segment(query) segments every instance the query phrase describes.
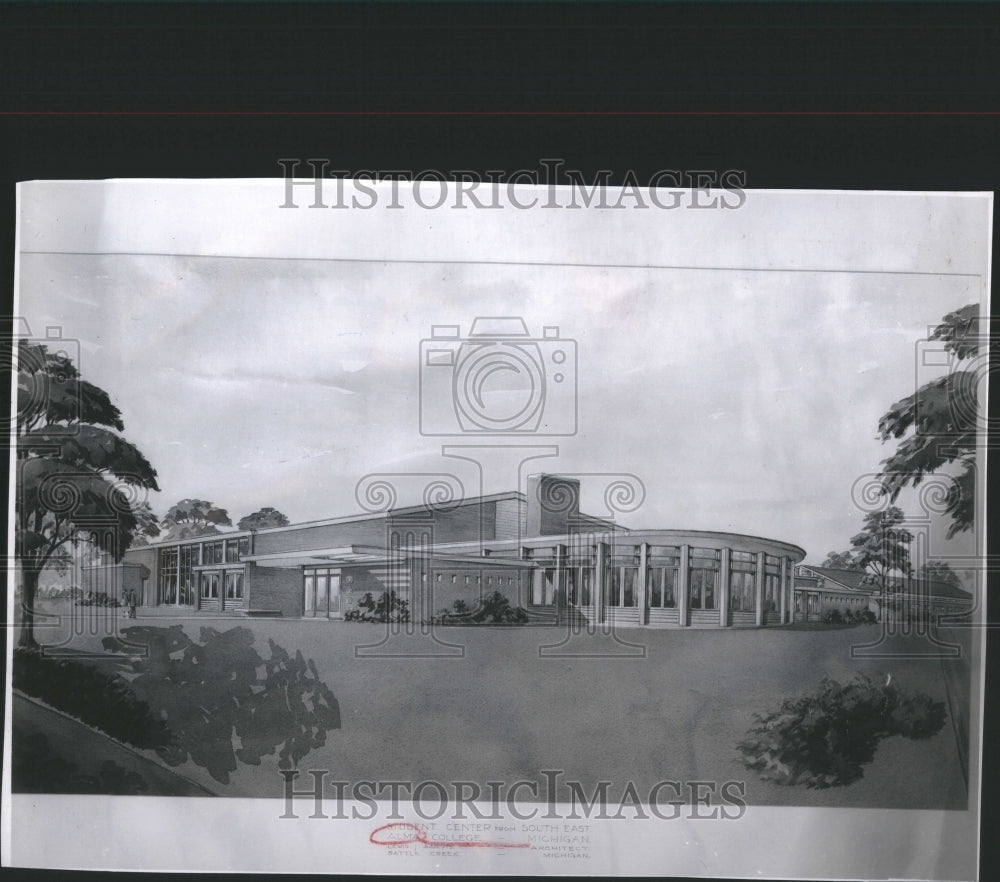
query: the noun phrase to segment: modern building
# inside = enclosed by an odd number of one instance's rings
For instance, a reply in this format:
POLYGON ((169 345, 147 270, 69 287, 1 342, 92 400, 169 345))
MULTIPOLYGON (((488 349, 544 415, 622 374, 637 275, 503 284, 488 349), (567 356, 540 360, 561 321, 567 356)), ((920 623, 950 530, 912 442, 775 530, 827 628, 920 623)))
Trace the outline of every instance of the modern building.
POLYGON ((890 580, 888 594, 883 598, 881 586, 873 581, 867 572, 801 564, 795 568, 794 622, 822 621, 829 611, 836 610, 842 615, 849 611, 854 615, 864 609, 871 610, 882 622, 893 618, 904 619, 921 618, 945 614, 963 614, 972 610, 972 594, 946 582, 924 579, 890 580))
POLYGON ((528 479, 527 493, 512 491, 437 505, 424 505, 251 531, 239 531, 131 548, 119 566, 92 571, 91 578, 109 582, 138 581, 140 608, 173 607, 208 613, 236 611, 249 615, 341 619, 369 592, 375 599, 390 591, 408 602, 413 621, 425 621, 461 600, 470 608, 497 590, 515 606, 525 607, 537 622, 571 616, 634 627, 712 627, 781 625, 792 622, 794 568, 806 555, 800 547, 782 541, 729 533, 667 529, 635 531, 579 511, 579 480, 551 475, 534 475, 528 479), (109 579, 109 569, 122 574, 109 579))
POLYGON ((868 609, 878 617, 880 588, 867 580, 866 572, 800 564, 795 571, 794 598, 794 622, 822 622, 827 614, 835 610, 843 617, 848 611, 854 616, 868 609))

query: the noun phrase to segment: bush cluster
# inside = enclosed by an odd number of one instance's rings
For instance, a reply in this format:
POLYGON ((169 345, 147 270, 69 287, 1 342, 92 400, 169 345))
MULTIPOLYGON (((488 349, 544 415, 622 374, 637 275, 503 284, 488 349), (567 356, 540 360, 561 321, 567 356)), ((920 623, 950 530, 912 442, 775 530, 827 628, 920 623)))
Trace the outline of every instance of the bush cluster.
POLYGON ((36 597, 40 599, 63 599, 67 598, 74 599, 82 596, 83 592, 77 586, 68 587, 52 586, 39 587, 36 592, 36 597))
POLYGON ((115 739, 142 748, 163 748, 171 741, 171 734, 163 720, 153 715, 148 704, 137 697, 128 682, 115 674, 109 674, 85 664, 44 656, 37 652, 18 648, 14 651, 13 672, 13 687, 52 706, 104 732, 115 739))
POLYGON ((123 605, 120 601, 104 592, 98 592, 88 591, 84 596, 77 596, 76 605, 81 606, 118 607, 123 605))
POLYGON ((816 693, 799 698, 785 700, 778 711, 756 716, 757 723, 738 746, 746 766, 759 772, 762 778, 784 785, 803 784, 810 788, 824 788, 847 785, 863 776, 862 766, 871 761, 880 739, 892 735, 900 735, 913 739, 927 738, 940 731, 945 719, 944 704, 922 694, 908 692, 888 683, 876 685, 868 676, 859 675, 845 685, 825 678, 816 693))
POLYGON ((867 624, 874 623, 878 620, 876 616, 870 609, 864 609, 860 610, 855 614, 850 608, 843 613, 835 608, 826 611, 823 617, 823 622, 827 624, 867 624))
POLYGON ((410 618, 408 601, 397 596, 396 591, 384 592, 376 601, 370 592, 366 593, 359 602, 357 608, 347 611, 344 616, 345 621, 377 623, 386 623, 391 622, 402 623, 409 622, 410 618))
POLYGON ((431 619, 431 624, 450 625, 491 625, 495 624, 514 625, 524 625, 528 620, 528 613, 522 608, 513 606, 505 595, 497 590, 484 597, 477 607, 470 609, 464 600, 458 599, 454 602, 452 610, 442 609, 431 619))

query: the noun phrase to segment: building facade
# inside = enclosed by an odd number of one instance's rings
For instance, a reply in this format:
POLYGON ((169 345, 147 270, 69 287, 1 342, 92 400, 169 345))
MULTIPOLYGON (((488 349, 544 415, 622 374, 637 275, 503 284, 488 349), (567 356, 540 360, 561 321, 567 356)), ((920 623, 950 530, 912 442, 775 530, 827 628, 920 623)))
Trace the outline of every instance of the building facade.
POLYGON ((837 611, 843 618, 849 611, 854 617, 867 609, 879 616, 879 589, 867 580, 865 572, 807 565, 799 565, 795 571, 794 622, 819 622, 824 620, 830 612, 837 611))
POLYGON ((534 621, 556 621, 569 616, 627 627, 759 627, 792 623, 794 616, 794 568, 806 555, 798 546, 782 541, 730 533, 668 529, 632 530, 578 511, 579 481, 551 475, 529 477, 527 493, 507 492, 437 506, 429 505, 251 531, 239 531, 138 547, 127 552, 123 564, 139 582, 139 607, 282 617, 341 620, 369 594, 376 599, 389 592, 406 601, 413 621, 424 621, 454 609, 457 600, 470 609, 495 592, 531 613, 534 621))

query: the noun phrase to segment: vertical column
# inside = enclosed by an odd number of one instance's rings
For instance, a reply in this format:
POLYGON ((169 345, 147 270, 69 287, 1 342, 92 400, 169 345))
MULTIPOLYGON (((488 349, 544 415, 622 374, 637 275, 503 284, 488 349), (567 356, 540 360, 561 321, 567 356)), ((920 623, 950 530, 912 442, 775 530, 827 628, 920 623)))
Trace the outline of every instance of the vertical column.
POLYGON ((636 579, 635 589, 637 593, 638 608, 639 614, 639 624, 643 625, 647 624, 647 586, 649 551, 649 544, 644 542, 640 546, 640 556, 639 567, 636 579))
POLYGON ((604 604, 605 576, 609 552, 607 543, 600 541, 597 545, 593 590, 594 620, 595 624, 604 621, 604 604))
POLYGON ((556 610, 557 621, 561 620, 562 610, 567 609, 565 578, 567 549, 565 545, 554 545, 555 566, 554 603, 556 610))
POLYGON ((764 611, 763 607, 764 595, 764 585, 766 572, 765 565, 765 553, 762 551, 757 554, 757 560, 756 573, 755 622, 758 627, 762 627, 764 620, 764 611))
POLYGON ((789 560, 786 556, 782 556, 781 560, 780 579, 780 620, 781 624, 787 624, 787 616, 789 608, 788 587, 789 560))
POLYGON ((689 567, 690 547, 687 543, 681 546, 681 552, 680 567, 678 577, 678 604, 679 624, 683 627, 688 625, 689 583, 689 567))
POLYGON ((720 583, 719 588, 720 626, 725 627, 729 625, 729 593, 730 571, 731 549, 727 547, 721 550, 720 561, 720 583))

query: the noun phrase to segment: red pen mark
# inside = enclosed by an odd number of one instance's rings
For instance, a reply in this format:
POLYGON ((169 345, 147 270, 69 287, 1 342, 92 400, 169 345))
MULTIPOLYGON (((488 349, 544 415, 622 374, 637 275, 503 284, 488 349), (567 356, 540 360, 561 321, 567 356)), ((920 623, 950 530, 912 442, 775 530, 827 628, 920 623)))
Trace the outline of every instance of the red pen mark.
POLYGON ((442 848, 464 847, 493 848, 529 848, 531 843, 492 842, 478 841, 432 841, 428 839, 426 833, 416 825, 405 822, 397 822, 381 826, 372 831, 368 840, 373 844, 389 847, 397 847, 417 843, 427 846, 442 848), (395 834, 386 831, 400 831, 395 834))

